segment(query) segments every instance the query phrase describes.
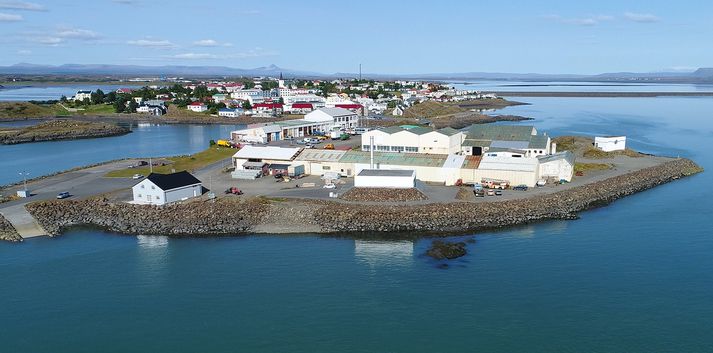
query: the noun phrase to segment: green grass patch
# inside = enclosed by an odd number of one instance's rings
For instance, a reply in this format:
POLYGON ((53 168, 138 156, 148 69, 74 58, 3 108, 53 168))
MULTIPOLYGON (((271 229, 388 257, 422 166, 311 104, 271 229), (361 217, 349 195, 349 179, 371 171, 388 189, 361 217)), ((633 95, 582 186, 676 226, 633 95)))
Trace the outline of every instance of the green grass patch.
MULTIPOLYGON (((191 172, 211 164, 230 157, 236 152, 236 149, 223 147, 215 147, 215 146, 192 155, 171 157, 167 158, 171 163, 164 166, 153 166, 153 172, 160 173, 171 173, 172 170, 179 171, 187 171, 191 172)), ((136 174, 148 175, 151 169, 148 167, 130 168, 120 170, 112 171, 106 174, 107 177, 130 177, 136 174)))
POLYGON ((0 118, 31 118, 53 116, 55 110, 47 106, 43 106, 27 102, 0 102, 0 118))
POLYGON ((575 172, 585 172, 601 170, 608 170, 612 168, 613 167, 609 164, 603 163, 575 163, 575 164, 574 168, 575 172))

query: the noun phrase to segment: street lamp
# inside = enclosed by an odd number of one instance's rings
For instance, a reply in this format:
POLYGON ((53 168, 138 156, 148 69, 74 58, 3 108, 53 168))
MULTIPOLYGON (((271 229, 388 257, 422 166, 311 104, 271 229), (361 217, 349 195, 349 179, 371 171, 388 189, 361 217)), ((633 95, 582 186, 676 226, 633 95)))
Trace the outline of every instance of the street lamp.
POLYGON ((24 191, 27 192, 27 176, 29 176, 29 172, 25 171, 21 171, 23 172, 18 172, 19 175, 23 176, 23 183, 24 191))

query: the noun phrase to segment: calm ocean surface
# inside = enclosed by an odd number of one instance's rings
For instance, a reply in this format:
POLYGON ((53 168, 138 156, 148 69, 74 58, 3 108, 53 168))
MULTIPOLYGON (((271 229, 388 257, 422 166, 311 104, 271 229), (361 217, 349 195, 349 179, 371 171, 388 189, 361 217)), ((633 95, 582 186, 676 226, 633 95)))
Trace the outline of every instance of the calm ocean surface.
MULTIPOLYGON (((421 256, 430 242, 369 241, 315 236, 258 236, 198 239, 123 236, 90 229, 78 229, 55 239, 33 239, 20 244, 0 243, 0 328, 1 352, 237 352, 649 352, 713 352, 713 175, 710 171, 616 201, 610 206, 583 213, 578 221, 554 221, 476 235, 468 256, 452 263, 449 269, 437 269, 438 263, 421 256)), ((648 152, 690 157, 709 170, 713 169, 713 98, 522 98, 533 105, 507 108, 506 113, 534 116, 536 127, 552 134, 626 134, 632 147, 648 152)), ((193 137, 192 129, 181 138, 193 137)))
POLYGON ((18 173, 25 171, 30 173, 30 178, 100 162, 129 157, 168 156, 190 154, 206 149, 210 140, 228 137, 230 132, 242 127, 242 125, 200 125, 132 123, 120 123, 119 125, 128 127, 133 131, 125 135, 105 138, 44 142, 0 146, 0 185, 21 181, 23 177, 18 173))
POLYGON ((70 85, 42 86, 31 86, 7 87, 0 89, 0 101, 25 101, 36 100, 40 101, 45 100, 59 100, 62 95, 68 97, 75 95, 78 90, 92 90, 101 89, 106 93, 121 88, 139 88, 136 84, 118 85, 77 84, 70 85))

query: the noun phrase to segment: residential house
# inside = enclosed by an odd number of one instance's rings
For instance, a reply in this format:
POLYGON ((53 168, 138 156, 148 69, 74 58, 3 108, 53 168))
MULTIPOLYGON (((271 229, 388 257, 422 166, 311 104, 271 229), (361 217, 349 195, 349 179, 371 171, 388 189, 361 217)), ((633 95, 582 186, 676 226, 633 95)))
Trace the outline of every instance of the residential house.
POLYGON ((188 109, 194 112, 204 112, 208 110, 207 106, 204 104, 200 102, 193 102, 187 106, 187 110, 188 109))
POLYGON ((143 180, 132 187, 133 198, 133 202, 139 204, 147 204, 162 205, 173 202, 184 200, 202 195, 202 182, 186 171, 182 171, 177 173, 167 174, 152 173, 143 180))

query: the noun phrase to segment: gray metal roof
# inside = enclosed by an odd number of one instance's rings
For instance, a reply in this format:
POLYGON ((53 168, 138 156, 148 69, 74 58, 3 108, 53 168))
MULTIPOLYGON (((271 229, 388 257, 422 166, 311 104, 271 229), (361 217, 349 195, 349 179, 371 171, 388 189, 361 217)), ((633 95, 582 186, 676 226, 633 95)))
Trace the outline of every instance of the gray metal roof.
POLYGON ((494 140, 490 145, 491 149, 495 148, 512 149, 525 150, 527 149, 529 145, 529 141, 512 141, 494 140))
POLYGON ((384 176, 405 177, 409 177, 414 175, 414 170, 400 170, 378 169, 364 169, 358 173, 358 176, 384 176))
POLYGON ((564 151, 562 152, 558 152, 552 155, 540 156, 537 157, 540 163, 545 163, 563 159, 567 161, 571 164, 575 164, 575 155, 570 151, 564 151))

